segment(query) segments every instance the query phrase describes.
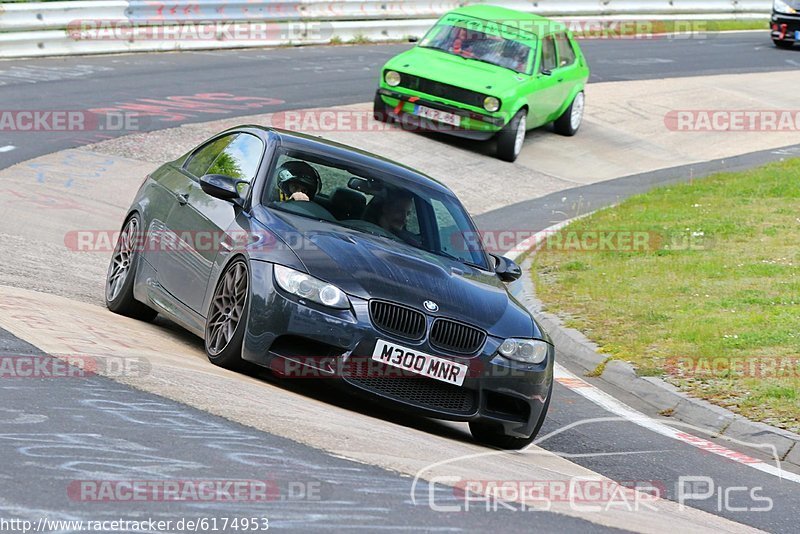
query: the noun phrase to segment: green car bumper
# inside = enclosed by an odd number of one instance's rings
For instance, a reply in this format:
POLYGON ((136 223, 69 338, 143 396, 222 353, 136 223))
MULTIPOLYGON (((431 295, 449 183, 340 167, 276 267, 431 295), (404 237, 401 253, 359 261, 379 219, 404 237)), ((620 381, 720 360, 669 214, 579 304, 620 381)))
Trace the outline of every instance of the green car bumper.
POLYGON ((502 129, 508 119, 501 113, 479 113, 474 111, 413 95, 385 88, 378 88, 376 95, 376 104, 380 100, 385 107, 387 115, 400 123, 406 129, 434 131, 465 138, 480 140, 489 139, 502 129), (457 126, 421 116, 418 111, 418 106, 451 114, 460 118, 457 126))

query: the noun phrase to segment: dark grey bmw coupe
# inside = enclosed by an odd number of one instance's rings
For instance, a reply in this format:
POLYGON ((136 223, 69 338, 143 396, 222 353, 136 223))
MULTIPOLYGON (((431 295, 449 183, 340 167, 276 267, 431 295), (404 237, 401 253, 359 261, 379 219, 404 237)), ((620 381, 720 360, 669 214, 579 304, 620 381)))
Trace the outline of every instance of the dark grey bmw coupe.
POLYGON ((452 192, 441 183, 407 167, 356 149, 306 135, 256 126, 242 126, 222 132, 176 160, 163 165, 144 180, 126 216, 107 274, 106 303, 111 311, 148 321, 161 313, 204 339, 209 361, 231 369, 257 363, 281 375, 332 377, 352 391, 423 416, 467 422, 477 441, 504 448, 520 448, 532 442, 545 418, 552 392, 554 347, 530 313, 510 295, 505 284, 520 277, 520 268, 510 260, 485 252, 470 216, 452 192))

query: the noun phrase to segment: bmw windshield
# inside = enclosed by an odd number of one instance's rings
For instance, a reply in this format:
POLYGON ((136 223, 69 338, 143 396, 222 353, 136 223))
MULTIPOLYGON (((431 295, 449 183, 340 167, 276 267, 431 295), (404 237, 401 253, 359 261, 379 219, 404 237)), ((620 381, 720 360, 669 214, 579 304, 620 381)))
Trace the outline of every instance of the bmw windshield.
POLYGON ((479 236, 465 210, 455 197, 442 191, 399 179, 384 172, 356 167, 351 164, 308 153, 283 148, 278 150, 265 191, 264 204, 274 209, 320 220, 401 243, 481 269, 488 270, 487 258, 481 246, 479 236))
POLYGON ((443 19, 432 28, 420 42, 419 47, 433 49, 471 60, 479 61, 512 70, 519 73, 529 73, 532 66, 533 48, 523 42, 503 37, 506 30, 511 31, 511 28, 481 20, 468 18, 456 18, 451 16, 443 19))

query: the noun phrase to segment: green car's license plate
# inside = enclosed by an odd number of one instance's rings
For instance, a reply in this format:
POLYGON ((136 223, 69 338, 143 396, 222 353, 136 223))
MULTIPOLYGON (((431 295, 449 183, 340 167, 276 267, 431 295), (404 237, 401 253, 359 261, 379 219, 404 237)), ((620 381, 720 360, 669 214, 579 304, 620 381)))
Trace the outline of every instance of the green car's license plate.
POLYGON ((419 105, 414 105, 413 114, 439 122, 455 126, 459 126, 461 117, 452 113, 450 113, 434 109, 419 105))

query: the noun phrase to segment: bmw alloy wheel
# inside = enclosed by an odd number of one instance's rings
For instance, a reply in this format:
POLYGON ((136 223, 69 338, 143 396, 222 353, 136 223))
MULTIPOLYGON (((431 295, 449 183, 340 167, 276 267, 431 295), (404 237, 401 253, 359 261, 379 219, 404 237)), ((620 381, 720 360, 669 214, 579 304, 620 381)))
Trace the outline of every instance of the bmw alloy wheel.
POLYGON ((228 346, 236 331, 247 303, 248 289, 248 272, 244 261, 237 261, 227 269, 217 288, 211 303, 211 308, 206 329, 206 347, 209 355, 214 356, 218 355, 228 346))
POLYGON ((106 300, 111 301, 117 298, 131 270, 135 252, 139 227, 139 223, 137 217, 131 217, 121 233, 116 245, 107 277, 106 290, 106 300))

